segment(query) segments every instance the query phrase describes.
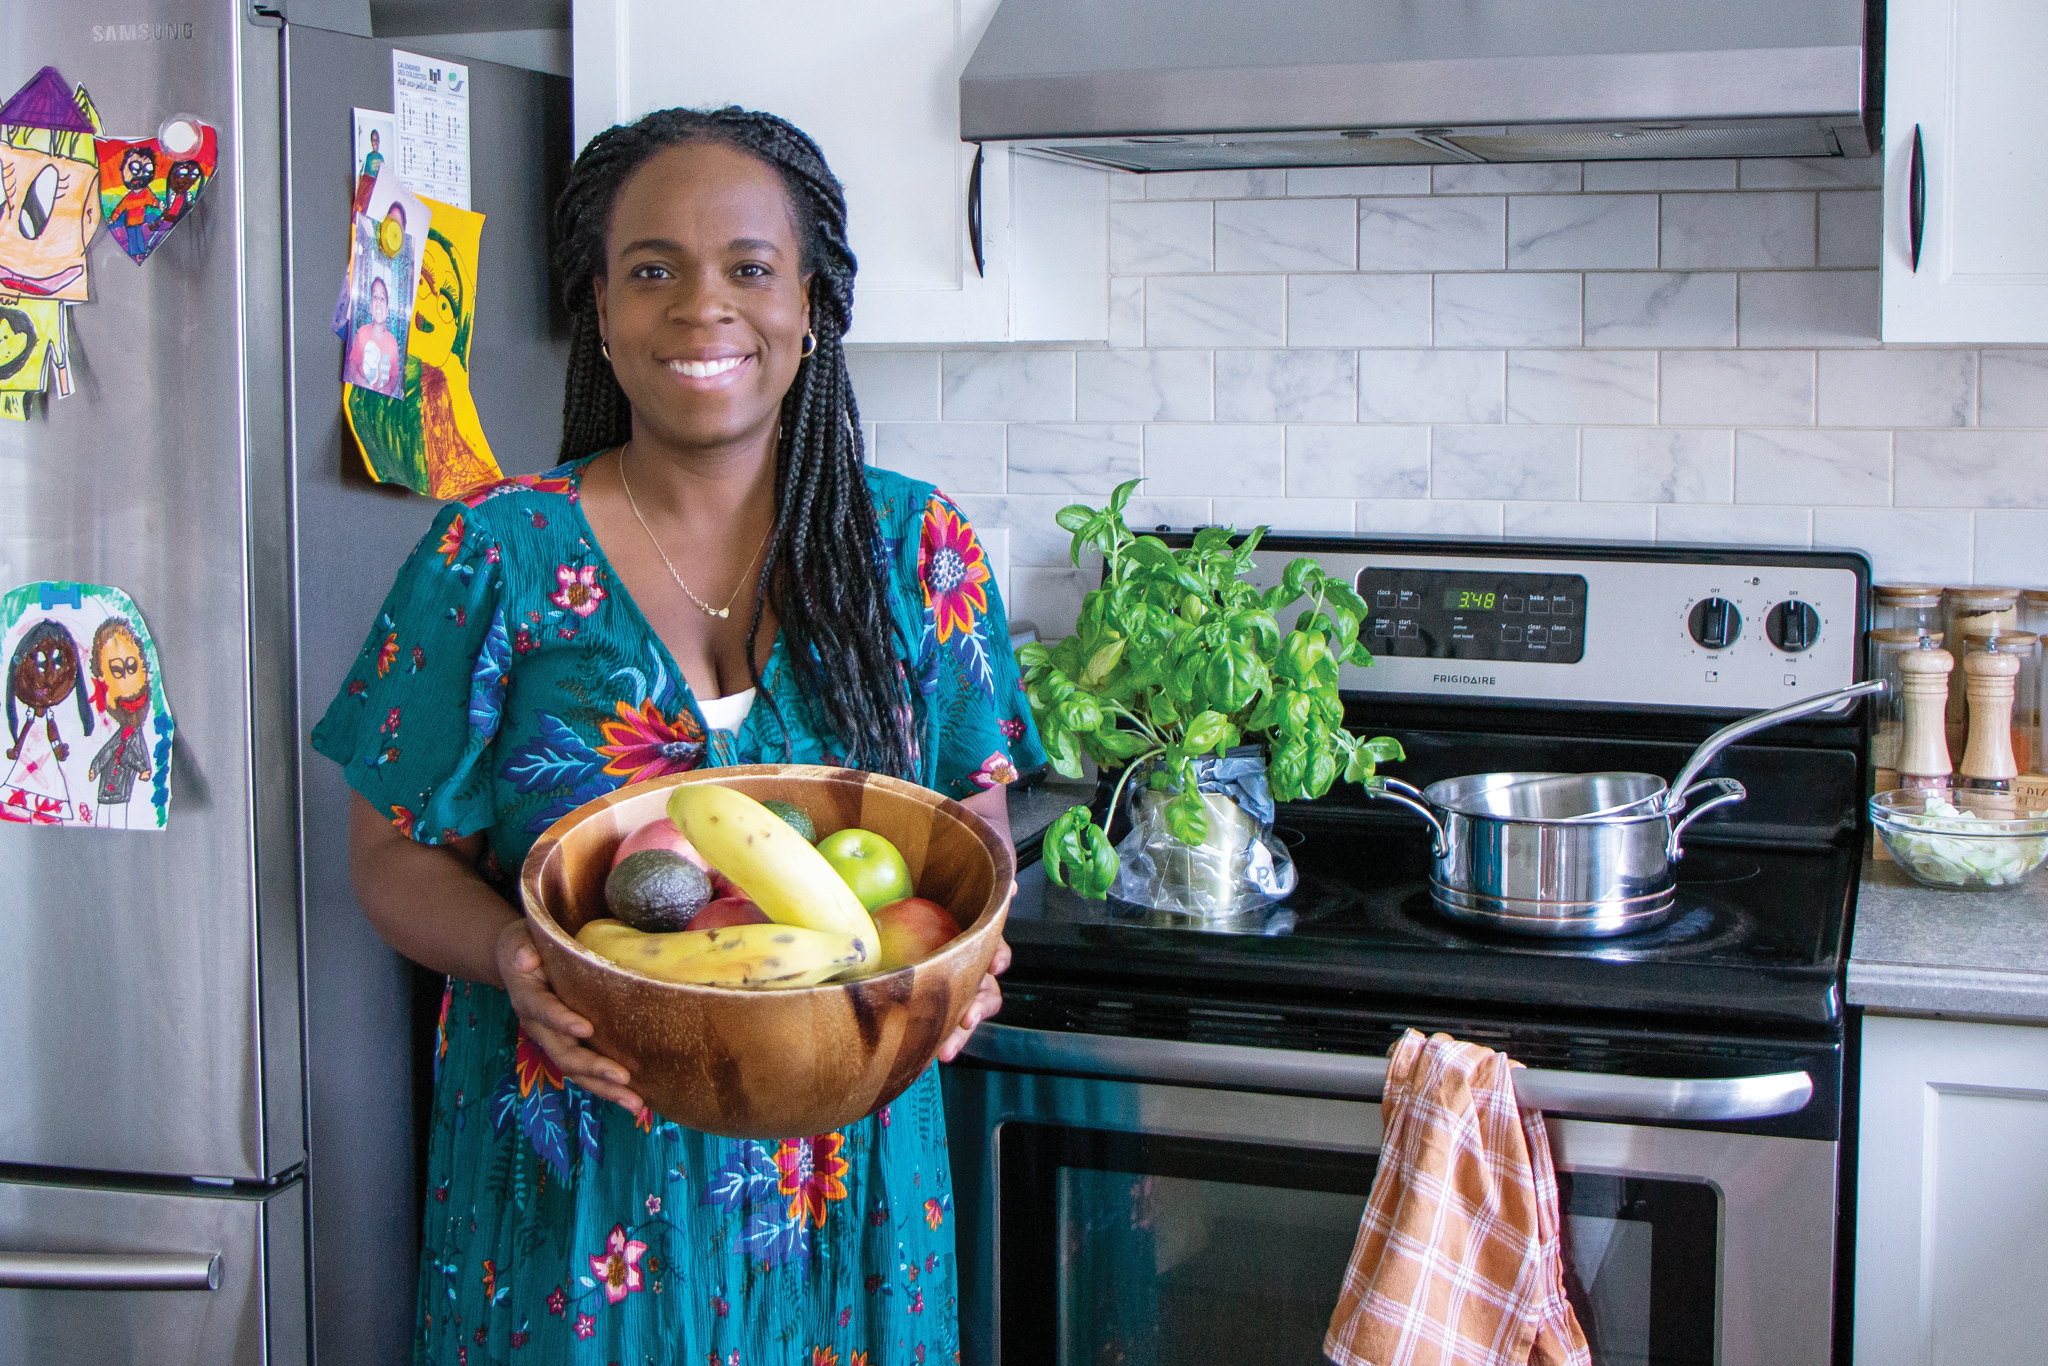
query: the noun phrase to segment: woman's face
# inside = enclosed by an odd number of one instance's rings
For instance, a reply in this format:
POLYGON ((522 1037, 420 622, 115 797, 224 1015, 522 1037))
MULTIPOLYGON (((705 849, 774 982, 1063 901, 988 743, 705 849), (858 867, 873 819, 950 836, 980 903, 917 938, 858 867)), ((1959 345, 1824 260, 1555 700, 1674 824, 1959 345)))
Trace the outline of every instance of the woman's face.
POLYGON ((693 143, 662 150, 642 165, 617 193, 606 248, 606 276, 596 284, 600 324, 618 380, 633 408, 635 433, 677 446, 702 447, 761 437, 772 431, 782 399, 796 376, 808 322, 808 278, 801 273, 799 239, 790 203, 778 173, 756 158, 720 143, 693 143))

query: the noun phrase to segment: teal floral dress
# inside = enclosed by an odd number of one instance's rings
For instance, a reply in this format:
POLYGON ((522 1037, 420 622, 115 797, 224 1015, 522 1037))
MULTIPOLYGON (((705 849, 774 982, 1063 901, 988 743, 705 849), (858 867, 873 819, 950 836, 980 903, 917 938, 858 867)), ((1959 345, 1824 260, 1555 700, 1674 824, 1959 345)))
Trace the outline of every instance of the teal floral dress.
MULTIPOLYGON (((832 1133, 761 1142, 711 1136, 597 1100, 563 1077, 521 1030, 503 990, 451 978, 441 1007, 414 1360, 448 1365, 671 1362, 691 1366, 897 1366, 958 1361, 952 1191, 936 1067, 879 1113, 832 1133)), ((675 662, 611 570, 578 504, 582 464, 502 482, 444 509, 400 573, 354 669, 313 736, 316 749, 345 767, 349 784, 413 839, 432 844, 484 831, 487 875, 507 890, 535 836, 573 807, 622 785, 709 764, 840 761, 814 727, 778 638, 763 677, 763 692, 737 732, 708 731, 675 662)), ((922 783, 956 798, 1008 782, 1044 758, 1017 680, 1005 616, 982 550, 959 511, 930 485, 871 471, 899 656, 911 680, 922 783)))

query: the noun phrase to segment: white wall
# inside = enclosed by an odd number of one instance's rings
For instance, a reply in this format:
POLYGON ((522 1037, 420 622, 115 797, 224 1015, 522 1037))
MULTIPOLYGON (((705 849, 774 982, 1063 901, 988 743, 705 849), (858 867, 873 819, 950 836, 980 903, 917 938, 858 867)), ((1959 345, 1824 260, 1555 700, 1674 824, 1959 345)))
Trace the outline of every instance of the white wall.
POLYGON ((1107 349, 855 350, 855 385, 875 461, 937 482, 980 527, 1009 529, 1012 615, 1064 633, 1097 569, 1072 570, 1054 512, 1145 474, 1132 524, 1218 522, 1292 529, 1853 546, 1871 555, 1880 581, 2048 583, 2048 350, 1879 347, 1880 158, 1870 160, 1551 164, 1114 176, 1109 219, 1113 321, 1107 349))

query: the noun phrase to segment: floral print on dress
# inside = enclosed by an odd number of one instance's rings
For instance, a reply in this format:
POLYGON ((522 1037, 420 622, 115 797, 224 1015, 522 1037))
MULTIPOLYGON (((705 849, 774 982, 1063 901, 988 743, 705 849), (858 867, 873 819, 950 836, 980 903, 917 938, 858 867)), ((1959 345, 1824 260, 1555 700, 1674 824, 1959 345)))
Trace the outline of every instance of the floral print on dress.
POLYGON ((547 598, 557 607, 583 618, 589 617, 608 596, 607 591, 596 582, 598 571, 596 565, 573 566, 564 563, 555 569, 557 590, 547 598))
POLYGON ((598 753, 607 757, 604 772, 624 778, 628 784, 694 769, 702 761, 705 751, 705 735, 695 718, 686 711, 668 718, 650 701, 635 707, 623 701, 616 704, 614 720, 602 722, 599 727, 606 743, 597 747, 598 753))

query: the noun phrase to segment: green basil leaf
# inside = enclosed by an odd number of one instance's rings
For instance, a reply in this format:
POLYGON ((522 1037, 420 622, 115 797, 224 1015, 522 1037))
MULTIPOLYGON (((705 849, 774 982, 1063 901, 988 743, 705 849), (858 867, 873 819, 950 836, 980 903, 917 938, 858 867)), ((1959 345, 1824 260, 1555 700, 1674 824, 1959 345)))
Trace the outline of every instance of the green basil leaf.
POLYGON ((1121 519, 1131 496, 1143 480, 1140 478, 1127 481, 1119 485, 1113 490, 1109 506, 1109 510, 1121 519))
POLYGON ((1067 727, 1077 733, 1093 732, 1103 723, 1104 714, 1099 704, 1090 696, 1078 692, 1061 706, 1061 718, 1067 727))
POLYGON ((1312 758, 1306 784, 1308 796, 1312 799, 1324 796, 1335 782, 1339 767, 1336 756, 1327 750, 1319 750, 1312 758))
POLYGON ((1088 686, 1098 686, 1114 671, 1124 652, 1126 641, 1121 637, 1112 637, 1108 642, 1102 645, 1089 657, 1081 676, 1081 682, 1088 686))
POLYGON ((1051 660, 1051 650, 1040 641, 1031 641, 1018 648, 1014 653, 1020 668, 1028 669, 1042 666, 1051 660))
POLYGON ((1176 838, 1189 845, 1200 845, 1208 834, 1207 809, 1198 792, 1184 787, 1166 806, 1165 815, 1168 828, 1176 838))
POLYGON ((1225 732, 1228 722, 1224 715, 1214 710, 1209 710, 1201 713, 1189 721, 1184 732, 1184 744, 1188 750, 1198 752, 1214 748, 1225 732))
POLYGON ((1083 531, 1096 517, 1096 510, 1081 504, 1064 506, 1056 515, 1055 520, 1062 529, 1077 533, 1083 531))
POLYGON ((1407 757, 1403 748, 1397 740, 1388 736, 1382 736, 1362 741, 1360 748, 1368 752, 1379 762, 1395 762, 1403 760, 1407 757))

